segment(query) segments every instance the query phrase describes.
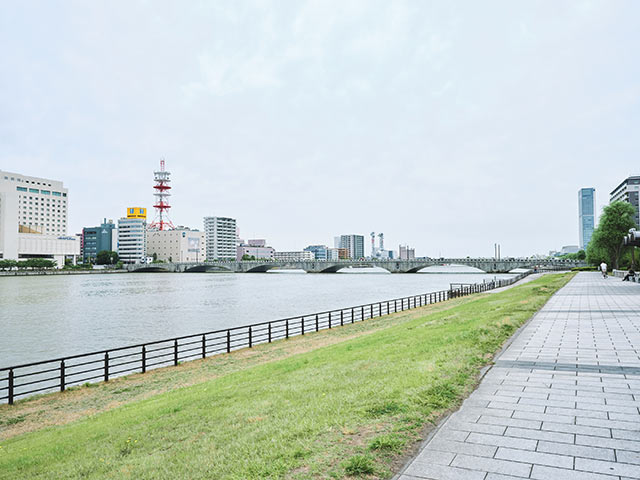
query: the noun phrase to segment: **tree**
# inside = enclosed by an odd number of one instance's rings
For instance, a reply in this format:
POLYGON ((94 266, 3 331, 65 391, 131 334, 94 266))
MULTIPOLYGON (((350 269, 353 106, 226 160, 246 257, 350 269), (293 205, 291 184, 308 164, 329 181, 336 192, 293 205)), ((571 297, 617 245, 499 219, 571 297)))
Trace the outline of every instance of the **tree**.
POLYGON ((618 201, 604 207, 603 212, 598 226, 594 231, 587 249, 587 259, 589 263, 596 265, 604 261, 614 268, 618 268, 619 261, 624 249, 622 242, 624 237, 630 229, 636 227, 634 220, 635 209, 631 204, 618 201))
POLYGON ((247 261, 256 260, 255 256, 246 254, 244 254, 241 260, 243 261, 247 261))
POLYGON ((96 256, 96 265, 113 265, 117 263, 119 259, 117 252, 111 251, 103 250, 98 252, 96 256))

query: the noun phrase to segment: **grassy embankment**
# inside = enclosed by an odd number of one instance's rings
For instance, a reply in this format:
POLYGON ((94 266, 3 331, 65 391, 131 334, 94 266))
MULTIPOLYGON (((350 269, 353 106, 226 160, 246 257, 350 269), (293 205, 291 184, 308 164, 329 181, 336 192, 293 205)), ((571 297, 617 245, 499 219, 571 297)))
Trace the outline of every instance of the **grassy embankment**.
POLYGON ((535 281, 499 293, 479 295, 313 335, 257 347, 250 356, 242 352, 118 380, 111 384, 51 395, 0 408, 0 429, 29 423, 29 414, 41 418, 54 418, 57 410, 63 412, 63 425, 49 427, 0 441, 0 478, 103 478, 170 479, 337 478, 353 475, 375 478, 387 478, 400 458, 414 446, 426 426, 457 405, 475 385, 479 369, 488 362, 508 337, 547 301, 572 275, 547 275, 535 281), (179 379, 180 371, 186 372, 180 387, 163 393, 162 379, 179 379), (117 408, 104 402, 109 397, 117 396, 113 389, 120 388, 127 399, 117 408), (64 424, 65 413, 75 418, 63 405, 66 399, 84 418, 64 424), (207 378, 207 369, 219 362, 222 367, 215 378, 207 378), (93 403, 96 411, 112 408, 88 417, 93 403), (144 399, 136 398, 136 384, 144 399), (282 353, 292 347, 300 353, 282 353), (155 388, 143 385, 156 382, 155 388))

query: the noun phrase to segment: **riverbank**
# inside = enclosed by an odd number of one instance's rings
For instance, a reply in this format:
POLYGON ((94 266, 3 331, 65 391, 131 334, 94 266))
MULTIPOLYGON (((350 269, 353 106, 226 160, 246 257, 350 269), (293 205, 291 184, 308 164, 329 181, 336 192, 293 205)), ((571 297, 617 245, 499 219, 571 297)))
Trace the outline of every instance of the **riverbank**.
POLYGON ((104 270, 100 269, 92 270, 75 270, 53 269, 51 270, 22 270, 0 271, 0 277, 38 276, 53 275, 75 275, 98 274, 105 274, 128 273, 128 271, 123 269, 113 270, 104 270))
POLYGON ((13 407, 1 406, 0 478, 34 477, 49 478, 112 478, 315 478, 359 473, 385 479, 419 440, 424 427, 461 401, 476 383, 478 373, 507 338, 538 310, 572 275, 549 275, 503 292, 468 297, 289 340, 122 379, 100 385, 23 401, 13 407))

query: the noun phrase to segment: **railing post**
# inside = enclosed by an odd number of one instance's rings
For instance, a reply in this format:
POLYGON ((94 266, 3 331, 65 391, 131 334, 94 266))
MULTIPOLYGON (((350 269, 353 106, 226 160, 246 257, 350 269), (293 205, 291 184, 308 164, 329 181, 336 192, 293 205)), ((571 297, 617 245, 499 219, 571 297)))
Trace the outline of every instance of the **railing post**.
POLYGON ((178 341, 176 338, 174 341, 174 366, 177 366, 178 364, 178 341))
MULTIPOLYGON (((248 330, 248 344, 249 348, 252 348, 252 327, 250 326, 248 330)), ((288 320, 287 323, 288 325, 288 320)), ((288 331, 288 328, 287 329, 288 331)))
POLYGON ((206 356, 206 336, 204 335, 202 335, 202 358, 204 359, 206 356))
POLYGON ((344 317, 343 313, 344 313, 342 309, 340 312, 340 325, 343 326, 344 324, 344 317))
POLYGON ((370 318, 373 318, 373 304, 371 304, 370 307, 370 318))
POLYGON ((354 321, 354 308, 351 308, 351 322, 353 325, 354 321))
POLYGON ((382 303, 379 303, 378 305, 379 309, 379 313, 378 311, 379 315, 377 316, 382 316, 382 303))
POLYGON ((362 306, 361 309, 361 320, 364 321, 364 306, 362 306))
POLYGON ((394 312, 395 314, 398 310, 397 309, 397 299, 395 299, 394 302, 394 312))
POLYGON ((331 329, 332 327, 332 314, 333 313, 329 312, 328 317, 328 328, 331 329))
POLYGON ((104 359, 104 381, 107 382, 109 381, 109 356, 108 352, 105 352, 104 359))
POLYGON ((14 401, 14 373, 13 369, 9 369, 8 380, 8 403, 9 405, 13 405, 14 401))
POLYGON ((286 332, 285 330, 286 336, 285 334, 287 340, 289 337, 289 321, 287 318, 285 322, 286 330, 285 328, 286 332))
POLYGON ((142 347, 141 357, 142 367, 142 373, 146 373, 146 347, 144 344, 142 347))
POLYGON ((316 332, 320 331, 319 330, 319 321, 318 314, 316 314, 315 317, 315 322, 316 332))
POLYGON ((387 311, 387 315, 390 314, 390 303, 388 300, 386 303, 387 311))
POLYGON ((230 330, 227 330, 227 353, 230 353, 231 349, 231 337, 230 330))
POLYGON ((64 360, 61 360, 60 365, 60 390, 62 393, 65 389, 65 364, 64 360))
POLYGON ((301 335, 304 335, 305 334, 304 325, 304 317, 301 317, 301 335))

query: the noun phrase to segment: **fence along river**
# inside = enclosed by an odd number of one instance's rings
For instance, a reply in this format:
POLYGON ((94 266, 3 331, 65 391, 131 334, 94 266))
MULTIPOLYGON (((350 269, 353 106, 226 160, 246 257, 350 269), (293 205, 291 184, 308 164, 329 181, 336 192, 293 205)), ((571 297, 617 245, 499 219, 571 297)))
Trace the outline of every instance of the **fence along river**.
MULTIPOLYGON (((480 283, 455 283, 445 290, 391 299, 274 320, 180 336, 119 347, 58 357, 43 361, 24 363, 0 368, 0 402, 12 403, 18 398, 44 392, 63 391, 70 386, 90 382, 107 381, 111 378, 131 373, 142 372, 163 366, 176 365, 180 362, 214 355, 290 337, 359 321, 447 300, 453 297, 487 290, 515 282, 522 277, 512 275, 506 278, 480 283)), ((455 275, 456 279, 460 280, 461 275, 455 275)))

